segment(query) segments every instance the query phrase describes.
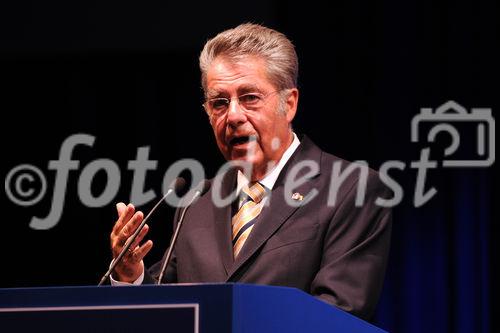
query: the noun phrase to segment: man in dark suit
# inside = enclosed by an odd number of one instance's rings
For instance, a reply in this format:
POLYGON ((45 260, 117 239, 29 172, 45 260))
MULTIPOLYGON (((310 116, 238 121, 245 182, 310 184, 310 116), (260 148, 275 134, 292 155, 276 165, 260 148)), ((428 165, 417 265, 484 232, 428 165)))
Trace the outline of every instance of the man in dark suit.
MULTIPOLYGON (((223 32, 207 42, 200 56, 202 83, 206 97, 205 107, 220 150, 235 167, 213 180, 210 190, 187 210, 171 263, 162 282, 239 282, 296 287, 362 318, 369 318, 374 310, 382 284, 389 249, 391 212, 377 204, 387 193, 376 172, 360 165, 355 165, 324 152, 305 136, 299 138, 292 130, 291 124, 297 110, 298 100, 297 78, 298 64, 294 47, 282 33, 257 25, 245 24, 223 32), (232 196, 236 200, 220 205, 216 199, 232 196)), ((121 263, 115 268, 112 284, 154 282, 158 277, 159 263, 146 271, 142 260, 152 247, 151 241, 140 244, 148 230, 146 226, 121 263)), ((119 217, 111 234, 111 246, 115 257, 143 219, 142 212, 135 212, 134 206, 121 203, 117 205, 119 217)))

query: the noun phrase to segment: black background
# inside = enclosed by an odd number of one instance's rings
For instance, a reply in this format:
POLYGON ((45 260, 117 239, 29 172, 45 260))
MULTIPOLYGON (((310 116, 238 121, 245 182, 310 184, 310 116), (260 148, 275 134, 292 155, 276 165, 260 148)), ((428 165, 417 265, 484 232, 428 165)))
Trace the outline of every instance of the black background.
MULTIPOLYGON (((373 169, 391 158, 408 163, 418 159, 422 145, 410 143, 410 121, 424 107, 434 108, 452 99, 466 107, 490 107, 497 114, 498 101, 497 4, 493 1, 338 1, 331 3, 275 1, 243 2, 223 1, 205 3, 154 1, 144 2, 34 1, 3 3, 0 9, 0 67, 2 130, 2 172, 5 177, 12 168, 23 163, 33 164, 43 171, 48 181, 48 190, 42 201, 32 207, 20 207, 3 195, 1 287, 83 285, 96 284, 111 260, 108 235, 115 219, 114 202, 100 208, 87 208, 80 201, 77 190, 78 177, 85 165, 98 158, 111 159, 120 165, 122 181, 116 200, 128 202, 132 178, 126 163, 136 158, 137 147, 150 146, 150 159, 158 160, 157 171, 148 172, 146 188, 160 192, 163 175, 171 164, 181 158, 195 158, 204 165, 208 177, 212 177, 223 162, 203 109, 197 58, 206 40, 221 31, 244 22, 261 23, 285 33, 296 45, 300 63, 300 104, 294 127, 298 133, 306 133, 324 150, 350 160, 367 160, 373 169), (70 173, 62 218, 55 227, 44 231, 30 229, 31 216, 45 217, 50 209, 55 173, 47 168, 49 161, 58 159, 60 146, 67 137, 77 133, 91 134, 96 138, 93 147, 77 146, 72 157, 80 162, 79 169, 70 173)), ((404 233, 418 231, 415 254, 426 258, 427 235, 435 240, 452 237, 455 229, 453 210, 459 202, 454 196, 462 179, 470 179, 472 196, 485 202, 485 215, 478 222, 487 229, 486 249, 478 254, 483 260, 493 262, 495 243, 493 237, 496 212, 494 168, 474 169, 443 169, 431 171, 428 186, 435 186, 439 194, 427 205, 418 209, 411 206, 416 171, 409 169, 393 172, 406 190, 403 204, 395 210, 393 248, 388 279, 396 280, 403 268, 404 233), (429 231, 428 220, 409 228, 407 216, 430 216, 444 209, 443 227, 429 231)), ((166 247, 171 228, 172 208, 164 208, 152 219, 150 237, 156 244, 146 263, 157 261, 166 247)), ((107 179, 100 173, 93 183, 94 194, 98 196, 107 179)), ((446 261, 453 272, 453 243, 446 261)), ((432 153, 438 159, 443 145, 432 153)), ((146 211, 152 207, 151 203, 138 208, 146 211)), ((408 290, 412 286, 398 285, 399 290, 408 290)), ((494 293, 487 282, 486 293, 494 293)), ((458 313, 451 311, 448 320, 458 313)))

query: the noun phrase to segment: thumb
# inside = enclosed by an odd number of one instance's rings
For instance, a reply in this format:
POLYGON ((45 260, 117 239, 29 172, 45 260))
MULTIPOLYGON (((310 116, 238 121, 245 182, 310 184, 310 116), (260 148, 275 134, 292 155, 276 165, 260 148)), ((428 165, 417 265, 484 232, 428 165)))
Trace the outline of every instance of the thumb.
POLYGON ((118 202, 120 203, 116 204, 117 214, 118 212, 118 217, 119 217, 123 214, 127 207, 123 202, 118 202))

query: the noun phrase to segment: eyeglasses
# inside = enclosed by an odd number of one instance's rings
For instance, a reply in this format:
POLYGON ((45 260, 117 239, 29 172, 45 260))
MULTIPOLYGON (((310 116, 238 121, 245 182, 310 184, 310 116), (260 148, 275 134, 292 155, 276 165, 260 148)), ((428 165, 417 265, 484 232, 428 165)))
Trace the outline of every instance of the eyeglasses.
POLYGON ((210 117, 218 117, 223 115, 229 110, 230 104, 233 98, 237 98, 238 104, 245 110, 256 110, 264 106, 267 98, 272 94, 280 92, 280 90, 276 90, 278 91, 273 91, 266 94, 258 93, 247 93, 234 97, 230 98, 220 97, 207 99, 203 105, 205 109, 210 117))

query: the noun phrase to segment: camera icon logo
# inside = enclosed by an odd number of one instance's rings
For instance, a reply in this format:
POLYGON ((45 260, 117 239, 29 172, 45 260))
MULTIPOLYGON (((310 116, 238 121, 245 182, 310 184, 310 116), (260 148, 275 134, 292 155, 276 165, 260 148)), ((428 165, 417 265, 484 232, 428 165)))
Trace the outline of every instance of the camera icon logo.
POLYGON ((472 108, 469 113, 463 106, 451 100, 435 109, 435 113, 431 108, 422 108, 420 114, 418 114, 412 119, 411 128, 411 142, 419 142, 419 130, 425 122, 433 126, 427 134, 426 142, 434 142, 438 134, 445 131, 451 138, 451 143, 444 151, 445 158, 442 162, 443 167, 490 167, 495 161, 495 122, 490 108, 472 108), (474 158, 464 159, 454 159, 453 157, 459 149, 461 145, 460 134, 456 125, 467 123, 467 126, 472 127, 476 140, 474 147, 475 154, 474 158))

